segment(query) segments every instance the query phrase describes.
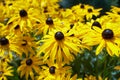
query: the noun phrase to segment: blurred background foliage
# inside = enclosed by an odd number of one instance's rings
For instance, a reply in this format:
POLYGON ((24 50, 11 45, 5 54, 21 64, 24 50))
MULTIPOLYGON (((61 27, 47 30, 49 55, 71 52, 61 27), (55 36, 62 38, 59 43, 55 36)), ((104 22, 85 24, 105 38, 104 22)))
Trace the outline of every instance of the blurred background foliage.
POLYGON ((105 14, 106 11, 109 11, 111 6, 119 6, 120 8, 120 0, 61 0, 60 5, 64 8, 69 8, 73 6, 74 5, 76 5, 80 3, 84 4, 88 4, 94 6, 96 8, 103 8, 103 10, 101 12, 102 15, 105 14))
POLYGON ((120 58, 119 58, 115 56, 112 57, 110 56, 109 55, 104 48, 103 50, 100 54, 96 56, 95 53, 96 47, 93 47, 93 49, 89 51, 90 50, 85 49, 83 53, 82 54, 78 54, 75 59, 70 65, 72 66, 73 74, 74 76, 74 74, 78 74, 78 77, 84 78, 87 74, 88 76, 91 75, 98 77, 100 76, 104 79, 103 80, 106 78, 108 78, 108 80, 118 80, 119 77, 120 79, 120 72, 119 70, 115 70, 114 67, 118 65, 120 65, 120 58))
MULTIPOLYGON (((86 76, 87 75, 92 75, 97 77, 100 76, 104 79, 102 80, 104 80, 107 76, 108 80, 118 80, 119 77, 120 79, 120 72, 119 70, 115 70, 114 67, 118 65, 120 65, 120 58, 115 56, 112 57, 108 55, 108 54, 104 48, 103 51, 97 56, 95 55, 95 51, 96 47, 94 46, 92 50, 90 51, 86 49, 85 50, 83 53, 84 54, 78 54, 78 56, 76 56, 75 60, 70 64, 72 67, 73 71, 73 75, 76 74, 78 74, 78 77, 82 77, 81 78, 86 76)), ((60 6, 64 8, 71 8, 71 7, 80 3, 84 4, 88 4, 94 6, 96 8, 102 8, 103 10, 101 12, 101 16, 106 14, 104 13, 110 11, 111 7, 111 6, 115 6, 120 7, 120 0, 63 0, 60 2, 60 6)))

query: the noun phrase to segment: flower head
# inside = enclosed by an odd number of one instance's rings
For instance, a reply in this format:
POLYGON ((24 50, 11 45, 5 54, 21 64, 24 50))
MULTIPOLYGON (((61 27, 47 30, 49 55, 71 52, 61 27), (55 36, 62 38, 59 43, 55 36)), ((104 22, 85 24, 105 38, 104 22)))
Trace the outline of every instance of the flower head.
POLYGON ((96 50, 96 54, 99 54, 103 48, 107 48, 106 49, 109 55, 113 56, 114 55, 119 56, 119 49, 120 51, 119 44, 119 35, 120 33, 117 31, 119 30, 118 25, 117 25, 114 23, 107 22, 103 24, 100 23, 99 25, 97 22, 97 26, 94 22, 92 25, 92 28, 90 32, 87 36, 84 36, 83 43, 86 43, 91 46, 92 45, 98 45, 97 49, 96 50))
POLYGON ((21 63, 21 64, 17 70, 19 74, 20 72, 20 77, 23 77, 25 75, 26 80, 28 80, 30 74, 31 79, 34 80, 34 74, 33 70, 37 73, 41 72, 40 71, 39 65, 40 65, 44 64, 42 63, 42 59, 39 58, 39 57, 33 56, 32 56, 25 58, 21 63))
MULTIPOLYGON (((50 61, 46 61, 47 64, 42 66, 41 65, 42 69, 40 73, 39 71, 39 75, 37 80, 43 80, 41 79, 48 80, 57 80, 55 79, 59 80, 63 80, 65 75, 67 72, 68 71, 70 70, 70 66, 64 66, 64 65, 62 62, 61 64, 55 63, 51 63, 50 61)), ((65 78, 65 80, 66 80, 66 79, 65 78)))
POLYGON ((40 51, 38 51, 38 55, 42 53, 43 51, 44 55, 44 61, 48 59, 49 57, 51 61, 52 60, 53 63, 54 61, 55 60, 56 60, 60 62, 64 60, 65 61, 69 61, 73 60, 73 56, 72 53, 74 53, 76 55, 79 51, 79 44, 72 41, 75 40, 76 42, 77 38, 73 37, 71 37, 72 33, 72 32, 69 33, 68 31, 68 34, 66 29, 62 29, 64 30, 54 30, 49 32, 49 34, 44 36, 42 40, 40 40, 40 42, 44 42, 42 43, 44 44, 39 47, 40 49, 40 51))

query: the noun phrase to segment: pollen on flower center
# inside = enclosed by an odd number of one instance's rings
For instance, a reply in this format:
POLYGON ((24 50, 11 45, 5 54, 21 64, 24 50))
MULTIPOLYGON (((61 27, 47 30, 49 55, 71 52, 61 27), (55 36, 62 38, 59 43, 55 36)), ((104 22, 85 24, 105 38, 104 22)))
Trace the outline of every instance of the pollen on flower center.
POLYGON ((102 33, 102 37, 105 39, 112 39, 114 36, 114 34, 112 30, 110 29, 105 29, 102 33))
POLYGON ((0 38, 0 43, 1 45, 5 45, 9 44, 9 40, 7 38, 3 37, 4 38, 0 38))
POLYGON ((49 71, 51 74, 55 74, 55 69, 56 67, 55 66, 51 66, 49 69, 49 71))
POLYGON ((30 59, 28 59, 27 61, 26 59, 26 64, 29 66, 34 62, 30 59))
POLYGON ((55 33, 55 38, 56 40, 60 40, 64 39, 64 34, 61 32, 59 31, 55 33))
POLYGON ((93 12, 93 11, 90 7, 88 10, 89 13, 93 12))
POLYGON ((19 15, 20 13, 20 17, 26 17, 27 16, 27 12, 23 9, 21 11, 20 9, 19 15))
POLYGON ((53 21, 51 17, 48 17, 46 21, 46 24, 51 25, 53 24, 53 21))
POLYGON ((92 25, 92 26, 96 26, 100 28, 101 28, 101 24, 97 21, 95 21, 92 25))

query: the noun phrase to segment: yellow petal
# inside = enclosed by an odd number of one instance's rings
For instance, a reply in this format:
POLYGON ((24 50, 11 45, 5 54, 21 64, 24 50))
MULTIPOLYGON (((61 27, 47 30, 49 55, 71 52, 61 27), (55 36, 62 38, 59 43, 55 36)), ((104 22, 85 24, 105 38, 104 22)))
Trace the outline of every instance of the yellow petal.
POLYGON ((117 67, 113 67, 115 68, 113 69, 120 70, 120 66, 115 66, 117 67))
POLYGON ((101 51, 105 45, 105 41, 103 39, 97 48, 96 51, 96 55, 98 55, 101 51))

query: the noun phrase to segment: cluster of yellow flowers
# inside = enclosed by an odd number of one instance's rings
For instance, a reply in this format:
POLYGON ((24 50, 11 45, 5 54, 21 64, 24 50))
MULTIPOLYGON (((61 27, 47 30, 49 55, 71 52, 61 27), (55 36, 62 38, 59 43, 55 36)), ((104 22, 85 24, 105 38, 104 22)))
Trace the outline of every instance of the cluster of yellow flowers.
MULTIPOLYGON (((63 8, 58 4, 59 0, 1 0, 0 3, 0 58, 0 80, 7 80, 7 76, 14 76, 12 73, 14 67, 9 64, 13 59, 14 58, 19 57, 22 63, 18 66, 17 71, 21 78, 25 76, 26 80, 32 79, 33 80, 77 80, 77 74, 71 77, 72 71, 70 66, 66 66, 66 64, 68 64, 72 61, 73 61, 75 56, 85 50, 83 49, 86 48, 90 50, 91 50, 92 46, 98 45, 96 49, 96 53, 97 55, 101 52, 103 48, 105 48, 110 56, 114 55, 119 56, 120 54, 120 15, 119 17, 120 12, 120 8, 116 7, 112 7, 111 12, 107 12, 106 15, 100 16, 102 17, 97 18, 100 14, 101 8, 99 9, 94 9, 94 7, 89 5, 81 4, 76 5, 69 9, 65 9, 63 8), (93 17, 97 17, 94 20, 93 17)), ((85 79, 86 80, 88 76, 87 75, 85 79)), ((93 80, 96 80, 95 76, 93 80)), ((102 79, 100 76, 100 80, 102 79)))

